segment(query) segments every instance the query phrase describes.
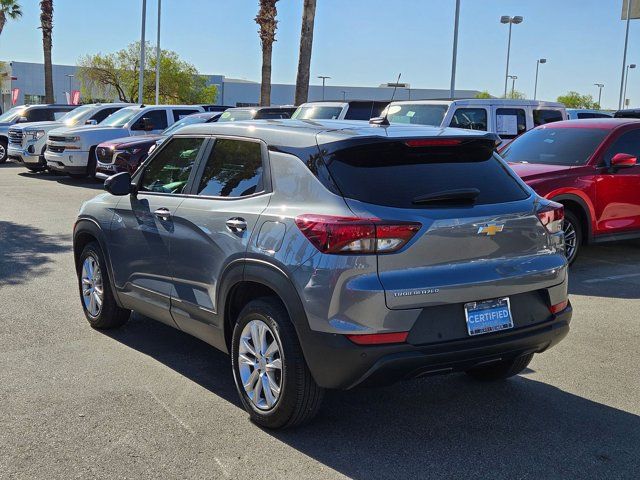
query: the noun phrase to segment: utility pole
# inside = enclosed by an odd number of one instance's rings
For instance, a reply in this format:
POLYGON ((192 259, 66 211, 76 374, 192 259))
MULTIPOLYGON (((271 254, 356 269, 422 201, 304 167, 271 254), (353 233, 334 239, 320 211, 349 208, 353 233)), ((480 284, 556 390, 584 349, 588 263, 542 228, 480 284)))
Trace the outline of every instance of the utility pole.
POLYGON ((146 15, 146 0, 142 0, 142 13, 141 36, 140 54, 139 77, 138 101, 141 105, 143 102, 143 87, 144 77, 145 55, 145 37, 146 15))
POLYGON ((157 37, 156 68, 156 74, 155 97, 155 104, 158 105, 159 103, 160 74, 161 50, 160 46, 161 28, 161 0, 158 0, 158 16, 157 33, 157 37))
POLYGON ((452 58, 451 78, 450 91, 450 99, 453 100, 455 95, 455 78, 456 74, 457 54, 458 35, 459 23, 460 4, 460 0, 456 0, 455 16, 454 23, 453 51, 452 58))
POLYGON ((331 77, 329 76, 325 76, 321 75, 317 77, 321 79, 322 79, 322 100, 325 100, 325 80, 327 79, 331 79, 331 77))
POLYGON ((624 49, 622 66, 621 79, 619 101, 618 109, 622 109, 623 97, 623 93, 625 81, 626 57, 627 57, 628 41, 630 21, 631 7, 631 2, 634 0, 627 0, 626 19, 626 27, 624 49))

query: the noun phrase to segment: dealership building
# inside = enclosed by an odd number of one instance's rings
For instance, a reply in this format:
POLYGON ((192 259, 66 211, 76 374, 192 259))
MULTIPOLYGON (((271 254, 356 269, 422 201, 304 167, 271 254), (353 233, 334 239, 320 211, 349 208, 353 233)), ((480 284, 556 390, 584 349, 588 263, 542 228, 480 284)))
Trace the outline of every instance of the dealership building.
MULTIPOLYGON (((5 61, 5 70, 2 74, 2 111, 12 107, 12 92, 16 94, 15 105, 44 103, 44 64, 13 61, 5 61)), ((260 82, 229 78, 222 75, 205 75, 209 83, 218 86, 217 104, 235 106, 251 106, 259 104, 260 82)), ((327 85, 324 89, 324 98, 328 100, 343 100, 358 99, 389 100, 394 89, 386 83, 376 87, 327 85)), ((77 66, 53 65, 53 78, 55 103, 67 103, 66 93, 81 89, 76 76, 77 66)), ((395 100, 420 99, 449 99, 449 89, 433 89, 411 88, 409 84, 404 84, 396 90, 395 100)), ((289 84, 272 84, 271 100, 273 105, 289 105, 294 103, 295 85, 289 84)), ((323 100, 323 85, 309 85, 309 101, 323 100)), ((479 92, 475 90, 456 90, 455 98, 473 98, 479 92)))

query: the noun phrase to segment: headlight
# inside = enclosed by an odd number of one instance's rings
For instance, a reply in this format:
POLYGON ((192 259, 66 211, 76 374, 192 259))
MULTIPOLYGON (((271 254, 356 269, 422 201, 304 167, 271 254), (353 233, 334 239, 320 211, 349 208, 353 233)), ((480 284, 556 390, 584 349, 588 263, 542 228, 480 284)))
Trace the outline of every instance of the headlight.
POLYGON ((43 130, 33 130, 29 131, 26 131, 25 134, 28 141, 36 141, 45 135, 45 131, 43 130))
POLYGON ((80 142, 80 137, 78 136, 74 136, 70 137, 66 137, 66 142, 72 143, 79 142, 80 142))

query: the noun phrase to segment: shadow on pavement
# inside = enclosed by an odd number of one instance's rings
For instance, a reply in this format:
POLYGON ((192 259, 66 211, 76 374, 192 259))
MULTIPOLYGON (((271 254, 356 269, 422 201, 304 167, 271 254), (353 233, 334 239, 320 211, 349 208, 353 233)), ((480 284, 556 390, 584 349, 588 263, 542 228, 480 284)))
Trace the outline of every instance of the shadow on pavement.
POLYGON ((50 181, 54 181, 62 185, 74 187, 88 188, 98 190, 103 190, 103 182, 100 182, 94 179, 84 178, 72 178, 68 176, 48 171, 40 172, 30 172, 27 171, 17 174, 23 177, 35 180, 50 181))
MULTIPOLYGON (((408 381, 384 388, 328 392, 318 417, 310 425, 290 431, 269 432, 272 436, 325 465, 355 479, 400 478, 509 478, 632 478, 640 469, 640 417, 572 394, 546 384, 526 378, 526 374, 508 381, 489 384, 474 382, 462 374, 408 381)), ((147 318, 135 315, 123 329, 107 333, 112 338, 155 359, 240 408, 232 378, 228 357, 202 342, 172 328, 147 318)))
POLYGON ((46 274, 49 270, 50 254, 71 251, 71 235, 54 236, 45 234, 38 228, 0 220, 0 286, 20 284, 28 280, 30 276, 46 274))

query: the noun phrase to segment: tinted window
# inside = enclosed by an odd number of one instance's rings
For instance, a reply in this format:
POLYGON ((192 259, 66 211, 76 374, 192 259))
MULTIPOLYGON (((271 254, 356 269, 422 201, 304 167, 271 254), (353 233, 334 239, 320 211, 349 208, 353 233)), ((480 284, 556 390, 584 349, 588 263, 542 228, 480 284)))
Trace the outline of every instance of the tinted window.
POLYGON ((497 134, 503 139, 509 139, 514 138, 526 131, 526 114, 524 109, 510 108, 498 108, 496 110, 497 134))
POLYGON ((174 121, 178 121, 191 114, 199 112, 198 110, 192 109, 174 109, 173 112, 174 121))
POLYGON ((577 117, 578 119, 599 118, 611 118, 611 116, 603 113, 587 112, 579 112, 577 113, 577 117))
POLYGON ((52 109, 47 109, 38 108, 32 109, 27 111, 26 116, 28 121, 30 122, 45 121, 49 121, 54 120, 53 111, 52 109))
POLYGON ((252 120, 256 110, 226 110, 222 114, 218 120, 218 122, 228 122, 246 120, 252 120))
POLYGON ((609 165, 612 157, 618 153, 624 153, 639 157, 640 157, 640 130, 632 130, 634 131, 627 132, 621 135, 611 146, 604 155, 603 159, 605 164, 609 165))
POLYGON ((140 184, 139 191, 145 191, 165 193, 182 193, 187 184, 191 170, 204 141, 204 138, 185 138, 179 137, 171 140, 151 161, 144 171, 140 184))
POLYGON ((373 115, 373 102, 351 102, 348 107, 345 119, 350 120, 370 120, 373 115))
POLYGON ((338 119, 342 111, 342 107, 336 106, 304 106, 297 109, 292 116, 292 118, 301 120, 306 119, 338 119))
POLYGON ((457 108, 453 116, 450 125, 451 127, 487 131, 487 111, 483 108, 457 108))
POLYGON ((263 110, 258 110, 254 118, 255 119, 286 119, 291 118, 292 112, 285 110, 277 110, 261 109, 263 110))
POLYGON ((409 124, 415 124, 440 126, 449 107, 447 104, 441 105, 402 104, 389 107, 388 119, 390 123, 409 124))
POLYGON ((524 199, 529 195, 514 177, 512 172, 493 154, 494 141, 480 140, 453 147, 409 147, 401 142, 374 143, 340 150, 325 159, 329 173, 344 196, 368 203, 405 208, 429 208, 434 205, 416 205, 412 201, 419 196, 458 189, 479 189, 475 204, 489 204, 524 199))
POLYGON ((142 118, 148 118, 153 126, 153 130, 163 130, 168 127, 167 119, 167 115, 165 110, 151 110, 144 113, 140 119, 136 123, 137 126, 142 118))
POLYGON ((533 115, 534 125, 537 126, 549 123, 563 120, 561 111, 555 110, 533 110, 533 115))
POLYGON ((98 124, 99 123, 105 119, 110 115, 119 110, 122 107, 109 107, 111 108, 106 108, 101 110, 95 114, 91 117, 91 120, 95 120, 98 124))
POLYGON ((571 128, 547 128, 532 130, 512 142, 500 153, 507 162, 545 164, 571 166, 584 165, 607 135, 609 131, 601 129, 571 128))
POLYGON ((240 197, 249 195, 263 190, 263 171, 261 147, 261 143, 226 139, 217 139, 214 148, 207 162, 198 190, 199 195, 226 197, 240 197))

